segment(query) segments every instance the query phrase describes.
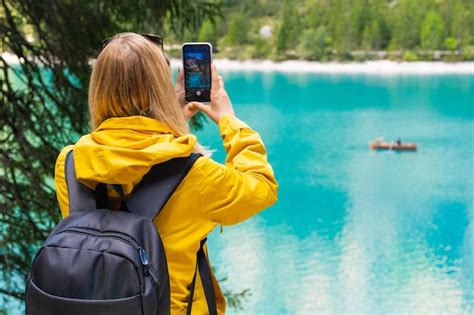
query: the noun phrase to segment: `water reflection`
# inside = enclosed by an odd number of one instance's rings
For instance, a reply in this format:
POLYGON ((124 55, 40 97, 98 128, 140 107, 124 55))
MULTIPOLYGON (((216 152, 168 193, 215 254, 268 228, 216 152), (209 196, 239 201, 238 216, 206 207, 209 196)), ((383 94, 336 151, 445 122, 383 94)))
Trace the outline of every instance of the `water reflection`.
MULTIPOLYGON (((253 296, 245 303, 245 314, 441 314, 465 314, 474 312, 474 271, 473 147, 474 143, 472 105, 470 100, 474 99, 474 77, 451 76, 423 77, 396 77, 292 75, 264 73, 233 74, 226 75, 226 84, 240 117, 256 128, 264 139, 280 185, 280 201, 276 206, 239 226, 226 228, 223 234, 215 233, 210 239, 211 256, 220 274, 229 276, 224 286, 236 292, 250 287, 253 296), (388 138, 400 137, 420 143, 420 150, 413 154, 375 153, 368 150, 367 141, 378 135, 384 135, 388 138)), ((203 143, 219 150, 214 157, 222 161, 224 156, 216 128, 206 128, 197 134, 203 143)))

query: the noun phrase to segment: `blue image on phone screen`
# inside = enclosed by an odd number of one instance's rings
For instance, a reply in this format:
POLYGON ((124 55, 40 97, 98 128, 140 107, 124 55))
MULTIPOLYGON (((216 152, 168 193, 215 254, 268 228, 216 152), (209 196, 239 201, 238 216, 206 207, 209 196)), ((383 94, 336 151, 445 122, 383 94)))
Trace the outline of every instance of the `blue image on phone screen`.
POLYGON ((197 101, 208 102, 209 100, 211 85, 210 60, 210 50, 208 45, 186 45, 183 50, 183 58, 185 75, 185 79, 186 101, 197 101))

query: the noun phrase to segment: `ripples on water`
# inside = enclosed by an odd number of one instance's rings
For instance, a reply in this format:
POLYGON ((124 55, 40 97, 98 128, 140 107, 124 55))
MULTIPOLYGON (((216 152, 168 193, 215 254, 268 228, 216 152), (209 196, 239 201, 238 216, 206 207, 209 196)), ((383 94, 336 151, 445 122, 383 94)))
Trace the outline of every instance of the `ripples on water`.
MULTIPOLYGON (((220 275, 229 277, 222 287, 238 292, 249 287, 252 295, 244 304, 245 311, 229 313, 255 314, 474 314, 474 287, 473 132, 474 76, 425 76, 393 77, 299 74, 227 73, 226 84, 239 116, 260 132, 265 142, 280 185, 279 202, 272 208, 238 226, 224 228, 224 234, 215 233, 210 239, 211 257, 220 275), (421 147, 417 153, 378 153, 369 151, 367 141, 379 135, 417 142, 421 147)), ((217 149, 216 159, 223 161, 224 155, 216 127, 207 126, 198 136, 201 141, 217 149)))

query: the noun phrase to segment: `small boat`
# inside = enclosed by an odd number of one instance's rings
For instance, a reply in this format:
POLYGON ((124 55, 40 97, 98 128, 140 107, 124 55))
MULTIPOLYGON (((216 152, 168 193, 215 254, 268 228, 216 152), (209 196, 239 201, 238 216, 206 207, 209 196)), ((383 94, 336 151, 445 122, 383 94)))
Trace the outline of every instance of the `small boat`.
POLYGON ((405 151, 416 151, 417 149, 417 144, 415 143, 403 143, 399 140, 394 141, 390 142, 386 142, 381 137, 377 138, 372 142, 369 142, 369 148, 373 150, 384 150, 405 151))

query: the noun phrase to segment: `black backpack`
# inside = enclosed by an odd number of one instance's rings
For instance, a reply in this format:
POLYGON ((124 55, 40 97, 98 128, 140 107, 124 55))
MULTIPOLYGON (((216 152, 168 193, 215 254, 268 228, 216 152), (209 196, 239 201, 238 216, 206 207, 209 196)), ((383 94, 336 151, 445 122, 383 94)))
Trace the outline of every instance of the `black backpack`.
MULTIPOLYGON (((109 185, 122 196, 120 211, 110 209, 107 204, 107 184, 98 184, 95 192, 76 180, 72 150, 67 156, 65 164, 66 179, 69 198, 70 215, 60 222, 50 234, 36 255, 26 281, 26 314, 31 315, 63 314, 74 315, 161 315, 170 313, 170 284, 165 252, 158 232, 152 221, 158 214, 201 154, 192 154, 188 157, 175 158, 166 162, 154 165, 137 186, 129 200, 125 201, 121 185, 109 185)), ((216 314, 215 296, 209 264, 203 249, 204 239, 197 254, 197 269, 200 273, 210 314, 216 314)), ((190 286, 188 309, 190 315, 196 275, 196 271, 190 286)))

